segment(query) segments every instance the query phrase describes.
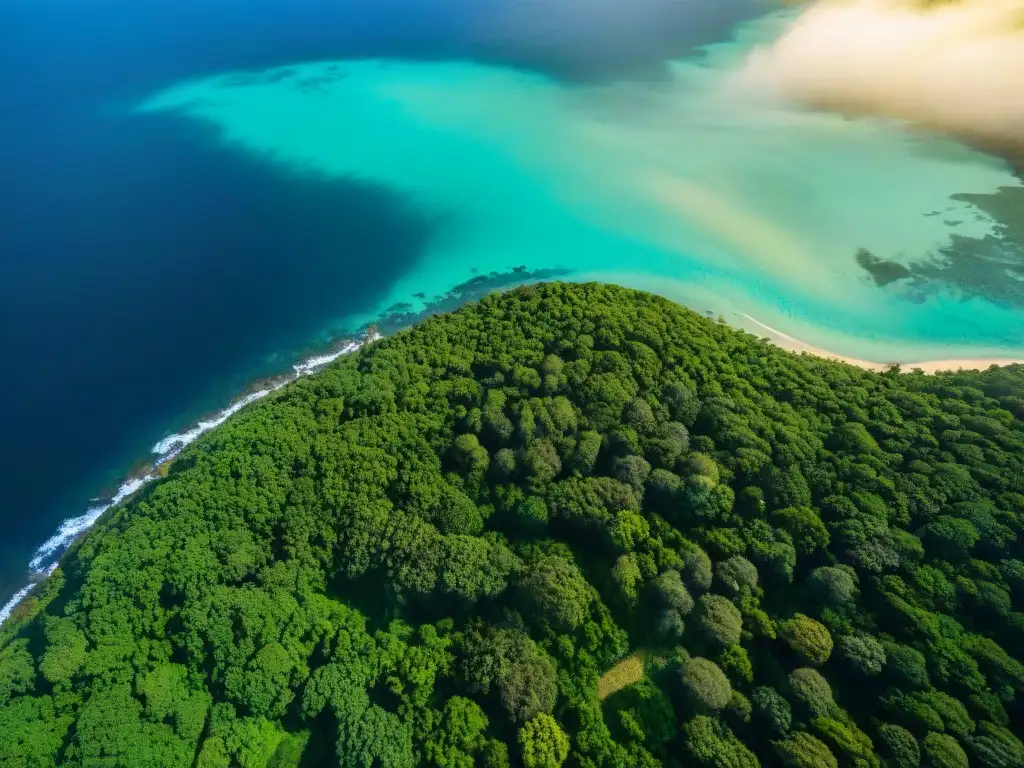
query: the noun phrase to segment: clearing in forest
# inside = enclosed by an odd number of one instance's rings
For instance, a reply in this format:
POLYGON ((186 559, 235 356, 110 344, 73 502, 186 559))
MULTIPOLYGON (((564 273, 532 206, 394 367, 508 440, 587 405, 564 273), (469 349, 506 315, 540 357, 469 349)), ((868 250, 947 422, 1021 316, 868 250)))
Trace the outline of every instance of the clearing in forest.
POLYGON ((645 673, 644 656, 640 651, 636 651, 620 661, 605 673, 600 679, 597 688, 598 696, 601 701, 613 694, 640 681, 645 673))

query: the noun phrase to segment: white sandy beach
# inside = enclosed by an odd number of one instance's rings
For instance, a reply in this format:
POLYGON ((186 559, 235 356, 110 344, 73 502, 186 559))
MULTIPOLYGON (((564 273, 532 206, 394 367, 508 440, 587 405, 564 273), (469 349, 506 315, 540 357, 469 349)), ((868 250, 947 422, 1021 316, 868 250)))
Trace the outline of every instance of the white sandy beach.
POLYGON ((789 351, 807 353, 843 362, 873 371, 885 371, 898 363, 905 371, 919 369, 926 373, 933 373, 964 370, 984 370, 994 365, 999 366, 1024 363, 1024 359, 997 359, 973 358, 914 361, 893 360, 885 362, 872 362, 836 354, 804 342, 779 330, 767 325, 744 313, 736 313, 744 322, 754 326, 776 345, 789 351))

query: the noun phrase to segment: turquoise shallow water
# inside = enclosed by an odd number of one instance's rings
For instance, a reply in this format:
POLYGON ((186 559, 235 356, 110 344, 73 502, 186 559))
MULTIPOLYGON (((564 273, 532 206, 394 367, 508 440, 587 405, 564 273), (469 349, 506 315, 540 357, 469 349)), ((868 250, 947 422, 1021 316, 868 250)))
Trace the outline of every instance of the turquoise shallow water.
POLYGON ((441 223, 437 235, 374 310, 336 319, 345 328, 368 322, 394 304, 443 293, 478 272, 504 271, 513 266, 570 269, 577 279, 603 279, 656 291, 727 318, 741 312, 817 346, 861 359, 904 362, 974 356, 1024 357, 1024 268, 1018 224, 993 217, 1023 185, 1004 161, 945 138, 912 131, 903 125, 803 110, 773 100, 751 88, 745 69, 747 52, 777 35, 790 17, 783 12, 739 27, 731 41, 707 48, 690 59, 673 62, 663 82, 570 85, 512 68, 464 62, 416 62, 395 60, 317 61, 253 72, 230 72, 178 83, 142 102, 140 112, 174 113, 215 126, 226 151, 242 151, 302 173, 370 182, 402 195, 417 209, 441 223), (880 279, 857 262, 861 251, 897 270, 894 279, 880 279))

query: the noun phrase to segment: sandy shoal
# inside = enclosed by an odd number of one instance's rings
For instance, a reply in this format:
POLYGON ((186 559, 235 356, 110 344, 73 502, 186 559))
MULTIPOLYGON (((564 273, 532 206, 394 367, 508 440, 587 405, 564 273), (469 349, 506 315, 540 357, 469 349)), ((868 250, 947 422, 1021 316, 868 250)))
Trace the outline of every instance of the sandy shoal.
POLYGON ((999 366, 1024 363, 1024 359, 992 358, 964 358, 907 362, 896 360, 884 362, 873 362, 836 354, 797 339, 779 330, 767 325, 744 313, 738 313, 741 318, 764 332, 764 336, 781 348, 798 353, 803 352, 846 363, 868 370, 880 372, 890 369, 894 364, 898 364, 905 370, 921 369, 925 373, 933 373, 964 370, 984 370, 994 365, 999 366))

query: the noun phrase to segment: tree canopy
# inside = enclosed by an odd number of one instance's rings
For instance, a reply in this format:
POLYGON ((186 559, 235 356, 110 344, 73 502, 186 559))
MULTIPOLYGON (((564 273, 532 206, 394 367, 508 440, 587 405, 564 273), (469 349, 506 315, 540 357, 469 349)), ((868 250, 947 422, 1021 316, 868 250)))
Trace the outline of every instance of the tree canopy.
POLYGON ((188 447, 161 478, 106 514, 0 630, 0 766, 273 767, 316 765, 450 768, 532 766, 804 766, 1021 768, 1024 764, 1021 642, 1024 606, 1024 368, 1010 367, 972 373, 872 373, 827 360, 788 353, 654 296, 602 285, 546 284, 495 295, 365 347, 251 405, 188 447))

